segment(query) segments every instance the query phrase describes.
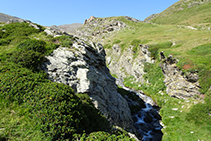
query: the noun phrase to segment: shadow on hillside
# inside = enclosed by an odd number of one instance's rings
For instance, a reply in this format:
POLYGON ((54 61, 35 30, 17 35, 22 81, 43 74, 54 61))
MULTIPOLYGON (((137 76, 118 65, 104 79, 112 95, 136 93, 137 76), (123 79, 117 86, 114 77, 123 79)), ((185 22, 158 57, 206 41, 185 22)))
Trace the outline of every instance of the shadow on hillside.
POLYGON ((7 137, 0 137, 0 141, 7 141, 6 138, 7 137))

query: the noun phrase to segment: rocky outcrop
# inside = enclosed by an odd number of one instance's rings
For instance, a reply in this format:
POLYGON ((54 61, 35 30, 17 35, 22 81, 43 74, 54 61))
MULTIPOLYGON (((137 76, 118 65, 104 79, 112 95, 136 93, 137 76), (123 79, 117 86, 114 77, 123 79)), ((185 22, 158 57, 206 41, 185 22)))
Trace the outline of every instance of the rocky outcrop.
POLYGON ((50 80, 55 82, 62 83, 66 84, 70 86, 74 89, 76 93, 88 93, 93 102, 94 106, 100 110, 103 114, 110 122, 112 124, 119 126, 128 131, 134 132, 135 130, 132 119, 130 110, 128 106, 127 102, 117 91, 117 87, 115 83, 115 79, 111 76, 107 67, 105 63, 105 53, 104 49, 101 44, 94 46, 89 45, 80 40, 81 39, 76 39, 71 48, 61 47, 53 51, 52 55, 46 56, 46 61, 42 65, 42 69, 47 72, 50 80))
POLYGON ((134 57, 135 54, 132 49, 133 48, 132 46, 127 49, 128 50, 123 51, 119 45, 115 44, 111 49, 106 49, 107 57, 106 59, 107 63, 108 66, 111 72, 111 74, 115 74, 118 78, 123 79, 132 76, 135 78, 135 81, 140 81, 138 82, 144 83, 143 75, 145 74, 144 69, 144 63, 149 62, 147 63, 152 63, 155 61, 150 58, 150 53, 148 50, 148 46, 146 45, 139 45, 138 53, 139 51, 139 53, 137 57, 134 57))
POLYGON ((160 64, 160 66, 165 77, 165 78, 164 82, 167 88, 166 89, 166 93, 173 97, 183 99, 191 97, 193 97, 196 95, 200 95, 200 92, 198 91, 200 87, 198 81, 198 76, 196 72, 193 72, 186 75, 184 75, 182 71, 181 71, 177 68, 176 64, 178 61, 170 55, 171 56, 165 57, 165 56, 163 52, 160 53, 161 58, 160 58, 163 63, 160 64))
POLYGON ((84 25, 80 27, 77 29, 76 30, 75 34, 80 37, 87 41, 90 40, 94 41, 93 40, 97 41, 98 39, 101 40, 103 36, 105 36, 116 31, 120 31, 118 30, 125 28, 127 25, 123 22, 116 19, 98 18, 92 16, 87 20, 85 21, 84 25))
POLYGON ((96 17, 92 16, 87 20, 87 18, 84 23, 85 24, 86 24, 96 19, 96 17))
POLYGON ((54 37, 65 35, 71 36, 69 34, 62 30, 58 27, 54 25, 51 26, 46 28, 44 31, 46 34, 54 37))

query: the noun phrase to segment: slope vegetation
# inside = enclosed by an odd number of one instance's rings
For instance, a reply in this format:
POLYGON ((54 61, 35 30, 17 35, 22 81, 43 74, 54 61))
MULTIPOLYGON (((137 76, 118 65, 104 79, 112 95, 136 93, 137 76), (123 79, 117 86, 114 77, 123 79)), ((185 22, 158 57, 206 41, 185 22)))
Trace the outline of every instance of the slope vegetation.
POLYGON ((164 11, 158 14, 153 15, 145 19, 145 21, 160 24, 168 24, 179 25, 177 24, 184 25, 190 25, 196 27, 201 27, 207 28, 211 27, 210 25, 211 19, 210 10, 211 12, 211 1, 209 0, 180 0, 180 1, 174 4, 168 8, 164 11))

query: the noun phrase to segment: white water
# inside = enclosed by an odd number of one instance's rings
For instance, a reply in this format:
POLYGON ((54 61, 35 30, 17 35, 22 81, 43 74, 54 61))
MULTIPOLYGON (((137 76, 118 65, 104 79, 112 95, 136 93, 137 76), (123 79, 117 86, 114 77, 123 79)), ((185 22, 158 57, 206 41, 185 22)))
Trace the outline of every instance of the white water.
POLYGON ((135 92, 145 103, 146 108, 141 108, 140 111, 139 111, 133 115, 133 119, 137 119, 134 121, 134 125, 139 133, 143 138, 141 139, 144 141, 161 141, 162 139, 162 133, 161 131, 162 127, 160 124, 159 120, 160 120, 158 112, 151 106, 153 105, 154 107, 155 103, 152 99, 152 98, 146 95, 141 91, 139 91, 125 87, 121 80, 119 79, 117 79, 116 83, 124 89, 130 92, 135 92))

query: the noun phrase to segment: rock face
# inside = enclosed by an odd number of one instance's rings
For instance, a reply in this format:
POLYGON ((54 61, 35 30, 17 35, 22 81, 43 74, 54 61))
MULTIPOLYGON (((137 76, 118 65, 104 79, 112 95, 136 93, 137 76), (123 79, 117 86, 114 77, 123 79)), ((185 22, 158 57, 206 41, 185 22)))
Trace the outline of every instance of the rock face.
POLYGON ((151 58, 150 56, 150 52, 148 50, 148 46, 146 45, 139 45, 139 50, 138 48, 139 53, 137 57, 134 57, 134 52, 132 51, 132 47, 129 48, 122 53, 121 47, 120 46, 115 44, 112 48, 113 49, 106 49, 107 56, 106 60, 109 68, 112 74, 115 74, 118 78, 123 79, 130 76, 134 76, 135 80, 140 82, 144 83, 143 74, 145 74, 144 71, 144 63, 149 62, 149 63, 153 63, 154 62, 151 58))
POLYGON ((88 93, 94 104, 96 108, 98 108, 110 122, 112 124, 119 126, 128 131, 134 132, 135 130, 132 119, 130 110, 128 106, 127 102, 117 91, 117 87, 115 83, 115 79, 111 76, 107 67, 105 63, 105 53, 104 49, 101 44, 92 47, 92 46, 85 43, 82 40, 76 39, 71 48, 61 47, 53 51, 53 52, 50 56, 46 56, 46 61, 42 65, 42 69, 48 73, 49 79, 55 82, 63 83, 69 85, 74 89, 76 93, 88 93))
POLYGON ((163 62, 160 66, 162 69, 165 78, 164 82, 167 88, 166 87, 166 91, 170 96, 182 99, 195 96, 200 94, 200 92, 198 91, 200 87, 198 81, 198 75, 195 73, 190 73, 185 76, 176 66, 176 64, 178 61, 171 56, 171 55, 166 58, 162 51, 160 54, 161 58, 160 58, 163 62))

